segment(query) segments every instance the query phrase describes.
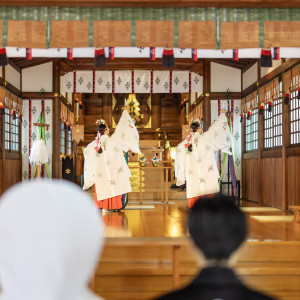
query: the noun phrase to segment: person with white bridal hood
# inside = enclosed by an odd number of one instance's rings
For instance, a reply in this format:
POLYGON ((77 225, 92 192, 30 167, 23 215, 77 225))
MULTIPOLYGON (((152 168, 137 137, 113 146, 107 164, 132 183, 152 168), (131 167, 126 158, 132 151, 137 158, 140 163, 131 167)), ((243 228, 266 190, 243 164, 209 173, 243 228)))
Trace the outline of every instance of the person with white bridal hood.
POLYGON ((62 181, 50 181, 40 180, 22 184, 16 185, 3 194, 0 200, 0 284, 1 288, 0 295, 0 300, 97 300, 101 299, 90 291, 88 286, 92 275, 95 270, 103 245, 103 238, 104 228, 101 218, 95 210, 89 196, 82 192, 80 188, 73 184, 62 181))

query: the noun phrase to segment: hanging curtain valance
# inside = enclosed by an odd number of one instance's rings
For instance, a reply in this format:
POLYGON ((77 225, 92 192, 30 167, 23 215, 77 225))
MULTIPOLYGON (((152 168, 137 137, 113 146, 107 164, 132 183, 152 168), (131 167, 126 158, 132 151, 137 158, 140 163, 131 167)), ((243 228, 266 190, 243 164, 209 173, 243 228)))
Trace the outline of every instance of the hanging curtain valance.
POLYGON ((186 71, 160 71, 138 70, 117 70, 115 71, 80 71, 70 72, 63 75, 61 81, 61 92, 64 93, 171 93, 183 93, 192 92, 203 93, 203 77, 197 73, 186 71))
POLYGON ((300 65, 298 65, 296 66, 284 73, 283 80, 283 85, 284 93, 285 95, 288 91, 291 92, 297 91, 300 87, 300 83, 299 82, 300 78, 299 77, 300 69, 300 65))
POLYGON ((272 102, 279 99, 281 97, 280 86, 279 78, 277 77, 270 82, 263 86, 259 89, 259 104, 266 104, 271 101, 272 102))
POLYGON ((23 100, 17 96, 13 94, 9 91, 2 87, 0 87, 0 103, 2 103, 6 108, 10 110, 14 109, 17 113, 22 114, 23 100))
POLYGON ((198 7, 156 8, 139 7, 135 8, 77 7, 63 7, 58 10, 54 7, 0 7, 0 17, 1 21, 0 28, 0 45, 27 48, 52 48, 99 47, 124 47, 128 46, 147 47, 187 48, 210 49, 239 49, 253 47, 300 47, 300 8, 289 9, 285 8, 281 9, 255 8, 246 9, 226 8, 202 8, 198 7))
POLYGON ((257 97, 258 91, 256 90, 250 94, 246 97, 245 98, 245 103, 247 107, 247 111, 250 110, 254 109, 258 107, 257 97))
POLYGON ((75 121, 74 114, 65 104, 61 102, 61 113, 60 115, 61 121, 67 123, 71 125, 71 126, 75 124, 75 121))
POLYGON ((60 114, 61 119, 63 122, 67 122, 68 116, 68 110, 67 106, 63 103, 61 101, 61 116, 60 114))

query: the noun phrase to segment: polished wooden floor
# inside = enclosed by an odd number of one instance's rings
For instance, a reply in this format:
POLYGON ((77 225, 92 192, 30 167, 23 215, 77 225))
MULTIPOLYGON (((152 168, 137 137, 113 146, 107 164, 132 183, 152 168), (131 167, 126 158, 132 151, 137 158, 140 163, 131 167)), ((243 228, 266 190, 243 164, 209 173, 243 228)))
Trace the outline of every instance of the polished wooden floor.
MULTIPOLYGON (((152 299, 173 289, 175 285, 181 287, 189 283, 199 271, 199 265, 195 251, 191 246, 186 224, 189 212, 186 200, 172 200, 173 204, 153 204, 149 202, 144 202, 145 205, 155 205, 153 210, 125 210, 120 212, 104 213, 103 218, 105 225, 106 244, 93 280, 94 290, 101 296, 108 300, 119 299, 152 299), (178 274, 178 278, 174 280, 174 273, 178 274), (177 246, 178 252, 173 251, 177 246), (177 265, 173 262, 177 259, 177 265)), ((257 212, 245 213, 248 221, 249 232, 247 240, 242 249, 236 267, 236 271, 240 278, 249 286, 282 300, 300 300, 300 224, 292 222, 259 222, 250 217, 256 215, 292 215, 292 213, 277 210, 270 212, 257 212)), ((240 206, 245 207, 255 207, 260 205, 249 202, 241 201, 240 206)))
MULTIPOLYGON (((103 219, 106 225, 105 234, 107 238, 123 237, 143 238, 141 237, 171 238, 188 237, 187 224, 187 220, 189 212, 186 200, 171 201, 175 204, 153 204, 150 202, 144 202, 145 205, 154 205, 155 209, 151 210, 126 210, 119 212, 111 212, 103 214, 103 219)), ((293 215, 293 213, 279 210, 270 212, 245 212, 247 218, 249 230, 248 241, 268 241, 272 240, 283 241, 291 241, 300 240, 300 224, 292 222, 260 222, 250 217, 253 216, 260 216, 293 215)), ((241 200, 240 205, 243 207, 254 207, 259 206, 255 203, 241 200)), ((129 202, 128 206, 138 206, 138 204, 132 204, 129 202)))

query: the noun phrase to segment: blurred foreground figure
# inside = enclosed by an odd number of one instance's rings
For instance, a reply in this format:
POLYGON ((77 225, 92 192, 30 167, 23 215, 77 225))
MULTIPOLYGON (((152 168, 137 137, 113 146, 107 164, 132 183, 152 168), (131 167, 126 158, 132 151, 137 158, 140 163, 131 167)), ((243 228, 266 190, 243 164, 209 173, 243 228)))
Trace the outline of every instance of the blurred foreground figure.
POLYGON ((15 186, 5 193, 0 200, 0 280, 1 289, 0 300, 94 300, 101 299, 89 291, 88 284, 97 264, 103 244, 103 223, 94 209, 89 197, 73 184, 62 181, 45 181, 41 180, 15 186))
POLYGON ((237 253, 247 234, 247 228, 244 214, 226 197, 220 194, 218 194, 212 198, 203 198, 198 200, 192 208, 188 225, 191 236, 199 254, 203 268, 197 277, 187 286, 179 290, 159 298, 164 300, 171 299, 185 299, 210 300, 214 299, 225 300, 267 300, 271 298, 250 289, 243 284, 235 274, 232 268, 237 259, 237 253))

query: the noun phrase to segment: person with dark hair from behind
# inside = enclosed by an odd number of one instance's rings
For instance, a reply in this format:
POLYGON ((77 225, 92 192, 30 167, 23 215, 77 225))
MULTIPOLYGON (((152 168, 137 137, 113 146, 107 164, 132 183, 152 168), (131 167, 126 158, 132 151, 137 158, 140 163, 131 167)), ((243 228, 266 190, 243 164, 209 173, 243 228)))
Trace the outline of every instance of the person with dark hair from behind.
POLYGON ((162 300, 177 299, 185 299, 210 300, 214 299, 225 300, 267 300, 272 298, 250 289, 239 280, 232 268, 237 259, 237 255, 242 244, 245 240, 247 233, 247 227, 245 217, 241 210, 234 205, 227 197, 221 194, 217 194, 212 198, 205 197, 197 201, 192 208, 188 223, 189 231, 193 241, 203 262, 203 268, 198 275, 188 286, 158 298, 162 300))

